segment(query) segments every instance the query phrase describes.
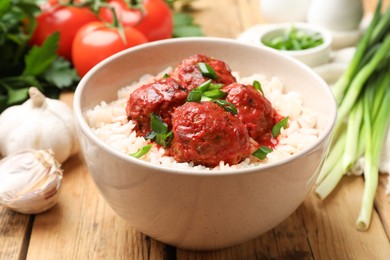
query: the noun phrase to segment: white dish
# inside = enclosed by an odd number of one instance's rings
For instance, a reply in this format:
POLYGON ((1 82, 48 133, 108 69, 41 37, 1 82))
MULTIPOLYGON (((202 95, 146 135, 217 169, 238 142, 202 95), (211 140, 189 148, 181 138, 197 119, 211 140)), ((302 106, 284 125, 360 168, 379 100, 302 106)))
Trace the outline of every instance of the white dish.
POLYGON ((266 46, 262 41, 265 39, 274 37, 284 35, 286 31, 293 27, 310 34, 319 33, 323 39, 323 43, 320 45, 309 49, 301 50, 280 50, 281 53, 295 58, 309 66, 313 67, 324 64, 330 61, 330 57, 332 41, 332 36, 325 30, 321 27, 305 23, 282 23, 278 24, 273 24, 268 26, 262 27, 257 27, 254 29, 249 31, 245 34, 242 34, 238 39, 246 42, 253 45, 258 46, 266 46))
POLYGON ((315 181, 327 150, 336 116, 336 104, 333 96, 326 83, 308 67, 269 48, 251 46, 229 39, 202 37, 173 39, 149 43, 126 50, 110 57, 96 66, 83 77, 76 90, 74 100, 74 110, 83 154, 90 173, 100 192, 114 211, 138 230, 156 239, 183 248, 198 249, 213 249, 230 246, 256 237, 276 226, 293 213, 303 201, 315 181), (160 167, 124 154, 107 145, 96 136, 88 125, 84 113, 104 100, 108 102, 116 99, 117 90, 127 85, 146 73, 155 74, 185 58, 195 53, 200 53, 214 57, 224 61, 243 76, 261 73, 267 77, 278 76, 284 83, 287 91, 299 92, 306 107, 315 110, 318 117, 317 126, 320 131, 318 139, 309 147, 285 160, 264 166, 227 171, 207 172, 194 169, 187 169, 160 167))
MULTIPOLYGON (((336 80, 340 77, 347 67, 353 55, 355 48, 350 46, 355 46, 360 37, 363 30, 364 30, 364 26, 362 26, 358 31, 336 32, 329 31, 322 29, 327 36, 331 35, 332 39, 330 48, 322 51, 322 53, 311 53, 309 52, 301 54, 301 56, 292 54, 290 56, 297 58, 309 66, 329 84, 334 84, 336 80)), ((260 41, 260 38, 269 31, 276 30, 277 28, 290 26, 296 24, 310 28, 319 28, 306 23, 290 23, 280 24, 259 24, 249 28, 243 32, 238 36, 237 40, 241 42, 256 46, 263 46, 260 41)))

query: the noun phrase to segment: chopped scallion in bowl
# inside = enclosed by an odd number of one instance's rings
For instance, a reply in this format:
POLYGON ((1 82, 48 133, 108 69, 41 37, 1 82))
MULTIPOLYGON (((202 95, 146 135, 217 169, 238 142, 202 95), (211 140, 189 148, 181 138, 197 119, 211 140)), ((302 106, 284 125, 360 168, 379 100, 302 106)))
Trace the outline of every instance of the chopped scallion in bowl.
POLYGON ((275 24, 264 29, 258 35, 258 44, 264 46, 277 50, 287 55, 295 58, 311 67, 315 67, 329 62, 332 43, 332 35, 322 27, 306 23, 283 23, 279 24, 275 24))
POLYGON ((281 35, 276 36, 270 39, 265 38, 261 41, 267 46, 275 49, 282 50, 303 50, 315 47, 321 45, 324 41, 322 35, 318 32, 313 33, 302 30, 297 29, 297 28, 293 26, 289 28, 281 35))

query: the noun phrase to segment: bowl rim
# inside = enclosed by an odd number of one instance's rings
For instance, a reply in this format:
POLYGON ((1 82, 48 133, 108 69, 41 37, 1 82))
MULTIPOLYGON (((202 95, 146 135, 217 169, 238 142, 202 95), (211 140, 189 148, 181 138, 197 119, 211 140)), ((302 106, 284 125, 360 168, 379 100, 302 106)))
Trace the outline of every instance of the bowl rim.
MULTIPOLYGON (((219 37, 187 37, 183 38, 173 38, 147 43, 121 51, 107 58, 96 65, 81 79, 75 91, 73 101, 73 111, 75 118, 75 122, 78 126, 79 130, 102 149, 114 156, 147 169, 173 174, 197 176, 206 176, 210 177, 248 173, 254 173, 279 166, 302 157, 314 150, 331 135, 337 116, 337 106, 333 94, 325 81, 308 66, 291 57, 282 54, 277 50, 267 47, 255 46, 240 42, 234 39, 219 37), (282 59, 287 59, 296 66, 300 67, 308 73, 318 81, 323 89, 328 93, 329 97, 332 101, 329 107, 329 122, 323 130, 317 140, 297 153, 290 156, 279 161, 259 166, 235 169, 213 170, 180 168, 168 167, 155 164, 130 156, 113 148, 97 137, 89 126, 83 114, 81 107, 81 97, 87 81, 94 73, 106 64, 119 57, 126 54, 140 51, 160 45, 167 45, 185 43, 187 42, 212 43, 230 44, 240 46, 245 46, 245 48, 263 49, 263 51, 270 52, 282 59)), ((77 137, 80 139, 80 132, 77 137)))
POLYGON ((302 50, 276 50, 282 53, 290 55, 295 57, 296 56, 308 55, 318 53, 325 50, 330 48, 332 44, 333 38, 330 32, 325 29, 325 28, 312 24, 300 22, 292 22, 288 23, 284 23, 274 24, 269 26, 260 32, 258 34, 258 43, 260 46, 264 46, 271 49, 275 49, 268 46, 263 43, 262 39, 269 34, 274 32, 283 31, 292 27, 299 29, 308 30, 320 33, 323 38, 323 43, 315 47, 302 50))

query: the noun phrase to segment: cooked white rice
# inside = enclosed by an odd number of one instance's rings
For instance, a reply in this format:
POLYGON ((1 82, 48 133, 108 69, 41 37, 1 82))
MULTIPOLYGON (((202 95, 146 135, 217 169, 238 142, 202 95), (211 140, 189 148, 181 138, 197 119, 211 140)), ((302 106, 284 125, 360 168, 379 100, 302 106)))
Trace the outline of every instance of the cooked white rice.
MULTIPOLYGON (((195 166, 191 163, 178 163, 172 157, 164 156, 164 149, 153 146, 150 152, 140 158, 145 161, 165 167, 202 169, 207 170, 224 170, 263 165, 282 160, 302 150, 315 141, 318 137, 319 131, 316 127, 317 118, 315 112, 304 106, 299 93, 293 92, 285 93, 283 84, 276 76, 269 79, 262 75, 258 74, 248 77, 240 78, 238 74, 233 73, 239 83, 252 84, 254 80, 258 80, 261 84, 264 94, 281 116, 289 116, 288 128, 281 130, 281 133, 278 137, 278 143, 272 152, 268 154, 267 158, 261 161, 253 156, 236 165, 231 166, 221 161, 219 165, 212 169, 200 165, 195 166)), ((123 88, 118 91, 118 99, 109 103, 103 102, 87 112, 87 117, 88 123, 97 137, 115 149, 126 154, 130 154, 135 152, 142 147, 150 143, 142 137, 137 137, 134 130, 135 124, 127 119, 125 108, 130 94, 136 88, 152 81, 156 78, 160 78, 166 73, 170 73, 171 67, 154 77, 153 75, 145 75, 136 82, 129 86, 123 88)))

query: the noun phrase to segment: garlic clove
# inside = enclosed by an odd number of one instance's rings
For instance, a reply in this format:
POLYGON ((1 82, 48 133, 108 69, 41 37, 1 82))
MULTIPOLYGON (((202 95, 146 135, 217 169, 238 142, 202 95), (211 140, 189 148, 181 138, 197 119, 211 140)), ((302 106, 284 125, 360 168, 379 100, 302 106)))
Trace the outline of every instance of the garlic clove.
POLYGON ((36 214, 47 210, 54 206, 58 201, 59 193, 63 174, 59 163, 55 159, 52 150, 27 150, 12 154, 4 158, 0 162, 0 205, 21 213, 30 214, 36 214))

